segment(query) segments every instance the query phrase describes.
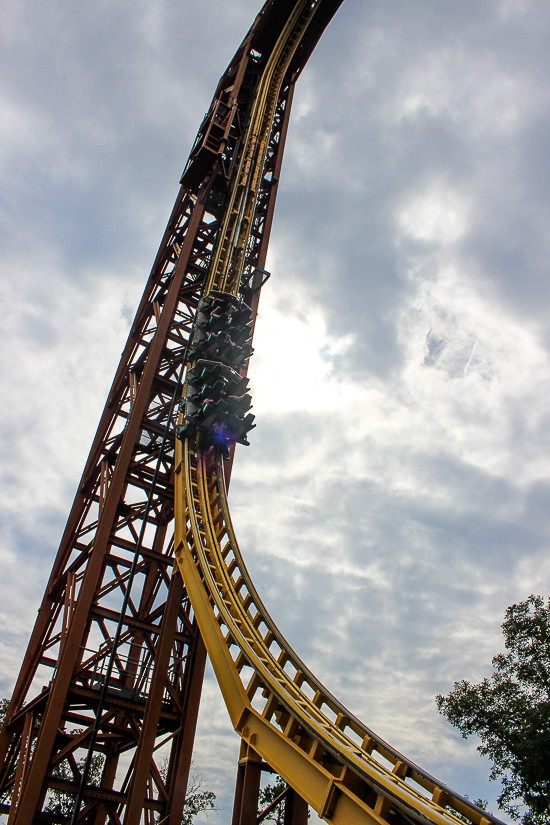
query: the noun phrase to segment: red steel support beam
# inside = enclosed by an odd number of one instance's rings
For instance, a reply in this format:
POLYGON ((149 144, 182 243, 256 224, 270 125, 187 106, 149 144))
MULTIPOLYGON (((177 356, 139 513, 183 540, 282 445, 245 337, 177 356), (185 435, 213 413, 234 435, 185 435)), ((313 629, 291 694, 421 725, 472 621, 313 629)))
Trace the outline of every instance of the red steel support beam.
POLYGON ((246 754, 245 758, 240 760, 238 765, 232 822, 232 825, 256 825, 258 814, 259 795, 262 770, 262 758, 250 748, 243 744, 240 752, 246 754))
MULTIPOLYGON (((180 825, 192 753, 206 655, 181 578, 171 578, 172 558, 174 428, 170 410, 195 313, 242 148, 243 133, 259 76, 297 0, 267 0, 222 78, 191 153, 178 194, 109 393, 66 526, 0 736, 0 792, 13 794, 8 823, 15 825, 53 821, 43 806, 50 790, 76 795, 79 762, 95 727, 97 734, 92 754, 103 762, 101 788, 87 786, 79 822, 89 825, 121 822, 137 825, 144 809, 151 822, 155 810, 166 825, 180 825), (171 743, 166 781, 160 776, 153 759, 160 740, 171 743), (114 662, 103 709, 99 700, 111 654, 114 662), (130 585, 130 569, 139 577, 123 616, 124 597, 130 585), (70 782, 58 773, 61 766, 72 769, 76 778, 70 782), (120 639, 113 631, 120 621, 120 639)), ((281 86, 245 264, 245 274, 264 268, 295 82, 320 35, 342 0, 321 0, 314 21, 281 86)), ((259 764, 253 759, 243 767, 239 825, 255 821, 259 764)), ((243 296, 257 313, 258 295, 243 288, 243 296)))
POLYGON ((170 813, 165 825, 181 825, 190 769, 204 675, 207 655, 205 646, 201 636, 197 633, 196 644, 190 664, 191 676, 188 681, 189 691, 186 704, 185 725, 179 739, 178 747, 173 749, 173 760, 169 768, 169 792, 171 800, 170 813))
POLYGON ((285 800, 285 812, 283 825, 307 825, 308 821, 309 810, 307 802, 291 788, 289 788, 285 800))
POLYGON ((204 202, 196 206, 193 212, 191 226, 171 284, 132 411, 123 439, 120 455, 99 522, 91 558, 88 563, 67 638, 61 654, 54 682, 38 736, 31 764, 24 781, 20 803, 13 820, 13 825, 26 825, 31 821, 39 799, 72 676, 77 661, 93 598, 98 586, 99 578, 113 523, 123 490, 128 465, 141 423, 170 322, 173 316, 184 270, 195 233, 204 212, 204 202))

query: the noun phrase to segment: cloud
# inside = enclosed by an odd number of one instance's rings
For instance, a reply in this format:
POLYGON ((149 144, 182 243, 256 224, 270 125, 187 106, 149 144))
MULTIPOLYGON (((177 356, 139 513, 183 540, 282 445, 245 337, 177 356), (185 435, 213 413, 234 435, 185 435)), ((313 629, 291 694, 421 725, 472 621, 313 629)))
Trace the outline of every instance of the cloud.
MULTIPOLYGON (((550 588, 548 500, 549 348, 548 32, 550 13, 538 3, 509 0, 447 4, 346 1, 328 29, 297 86, 267 267, 273 273, 262 294, 251 374, 256 427, 248 449, 238 448, 230 496, 237 533, 257 587, 284 634, 327 686, 374 729, 457 790, 495 800, 486 763, 437 714, 432 696, 450 690, 456 678, 482 679, 501 644, 500 624, 506 605, 550 588)), ((91 4, 6 2, 2 25, 4 71, 2 164, 4 169, 2 322, 3 580, 2 648, 4 692, 11 688, 105 396, 175 195, 177 181, 216 83, 258 9, 257 0, 228 5, 217 0, 91 4)), ((229 814, 237 746, 210 669, 205 684, 196 761, 229 814)))

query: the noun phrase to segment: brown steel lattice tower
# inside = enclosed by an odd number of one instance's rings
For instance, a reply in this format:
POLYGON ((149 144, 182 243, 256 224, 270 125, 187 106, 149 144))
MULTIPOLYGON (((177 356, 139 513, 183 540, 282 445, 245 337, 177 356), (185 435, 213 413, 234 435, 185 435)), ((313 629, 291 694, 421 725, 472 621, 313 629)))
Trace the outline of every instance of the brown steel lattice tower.
POLYGON ((67 822, 67 818, 48 811, 48 791, 57 790, 76 800, 82 786, 82 755, 104 762, 99 787, 86 786, 78 821, 89 823, 181 823, 206 655, 180 573, 173 573, 174 432, 187 344, 240 156, 247 119, 261 72, 291 14, 301 5, 311 14, 280 86, 245 257, 241 294, 255 313, 262 281, 294 85, 312 50, 342 0, 317 0, 317 4, 283 0, 268 0, 219 83, 181 179, 181 186, 126 344, 83 473, 14 691, 1 738, 0 812, 9 813, 9 825, 67 822), (162 777, 154 757, 159 745, 169 749, 168 768, 162 777))

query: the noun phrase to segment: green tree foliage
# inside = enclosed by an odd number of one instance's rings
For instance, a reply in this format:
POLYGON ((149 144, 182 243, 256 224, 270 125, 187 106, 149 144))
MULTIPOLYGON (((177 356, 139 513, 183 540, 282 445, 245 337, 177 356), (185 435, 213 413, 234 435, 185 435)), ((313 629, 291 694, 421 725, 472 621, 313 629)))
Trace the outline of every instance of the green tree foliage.
MULTIPOLYGON (((10 699, 6 698, 0 698, 0 729, 2 728, 9 706, 10 699)), ((3 792, 0 796, 0 802, 8 802, 10 797, 11 796, 3 792)))
MULTIPOLYGON (((75 803, 75 794, 70 792, 65 792, 55 790, 49 791, 47 803, 44 810, 59 816, 69 817, 72 816, 75 803)), ((104 756, 95 754, 92 758, 91 764, 88 776, 87 785, 99 787, 104 763, 104 756)), ((55 767, 53 771, 55 777, 68 781, 75 781, 75 777, 69 766, 68 762, 64 761, 55 767)), ((85 764, 86 756, 77 761, 77 768, 81 774, 85 764)), ((73 733, 80 733, 78 730, 73 733)))
MULTIPOLYGON (((279 795, 284 792, 287 786, 285 782, 277 775, 272 784, 268 784, 264 788, 260 790, 259 799, 259 813, 276 800, 279 795)), ((285 808, 285 802, 284 800, 271 812, 265 817, 264 822, 272 822, 276 825, 283 825, 285 808)))
POLYGON ((448 696, 437 695, 436 700, 439 711, 466 737, 476 733, 481 741, 478 751, 492 760, 491 779, 501 778, 502 792, 498 799, 499 807, 524 825, 550 825, 550 597, 546 606, 542 597, 531 595, 526 601, 510 606, 506 611, 502 626, 506 652, 493 657, 493 674, 475 686, 464 680, 457 682, 448 696))
MULTIPOLYGON (((207 791, 203 790, 204 782, 202 774, 196 770, 194 762, 192 760, 191 765, 182 817, 182 825, 192 825, 196 815, 200 813, 206 813, 219 810, 215 805, 216 795, 213 791, 207 791)), ((165 760, 159 770, 163 780, 166 780, 168 768, 168 760, 165 760)))

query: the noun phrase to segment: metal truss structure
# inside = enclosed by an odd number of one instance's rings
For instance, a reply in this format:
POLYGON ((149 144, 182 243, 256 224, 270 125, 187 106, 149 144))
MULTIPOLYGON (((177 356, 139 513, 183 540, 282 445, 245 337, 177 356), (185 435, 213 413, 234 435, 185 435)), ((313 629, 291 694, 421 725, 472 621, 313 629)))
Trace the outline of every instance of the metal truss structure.
POLYGON ((499 822, 413 764, 356 719, 321 685, 280 634, 250 580, 232 528, 226 494, 235 439, 246 437, 247 422, 235 435, 235 421, 245 421, 246 395, 212 398, 214 391, 204 374, 221 386, 229 369, 237 384, 246 374, 246 323, 237 329, 233 320, 237 312, 249 312, 252 326, 257 310, 294 85, 308 58, 342 0, 267 0, 219 83, 181 179, 181 187, 128 338, 76 496, 1 733, 0 812, 8 813, 8 825, 70 822, 181 825, 206 656, 211 658, 233 725, 242 739, 232 825, 255 825, 268 814, 257 815, 261 770, 277 771, 287 783, 285 823, 306 825, 308 804, 330 823, 457 823, 456 814, 473 825, 499 822), (54 791, 74 807, 72 819, 51 802, 54 791), (203 322, 223 331, 199 333, 197 318, 202 313, 203 322), (213 353, 200 360, 196 353, 208 346, 213 353))

